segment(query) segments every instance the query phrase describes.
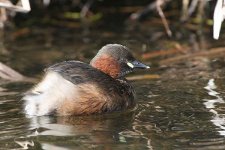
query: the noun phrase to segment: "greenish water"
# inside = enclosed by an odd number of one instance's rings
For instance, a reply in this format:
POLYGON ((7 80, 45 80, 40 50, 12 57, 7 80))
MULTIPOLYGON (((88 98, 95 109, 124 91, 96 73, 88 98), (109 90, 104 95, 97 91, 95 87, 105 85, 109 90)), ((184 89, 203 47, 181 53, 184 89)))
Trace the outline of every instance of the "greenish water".
MULTIPOLYGON (((181 64, 173 68, 158 68, 153 66, 149 73, 159 75, 160 79, 146 79, 134 81, 132 83, 136 90, 136 99, 138 106, 135 111, 95 116, 67 117, 28 117, 23 114, 23 101, 20 100, 22 93, 29 89, 34 84, 21 82, 17 83, 12 83, 4 81, 0 81, 0 86, 6 90, 0 92, 0 149, 59 149, 63 150, 72 149, 138 149, 142 150, 147 149, 191 149, 195 150, 216 149, 225 149, 225 120, 224 116, 225 112, 225 86, 224 57, 204 62, 204 68, 200 68, 181 64)), ((100 47, 106 43, 120 43, 126 45, 132 49, 137 49, 142 47, 145 43, 140 39, 130 40, 130 35, 119 36, 114 33, 101 33, 101 37, 96 33, 97 36, 87 36, 81 32, 77 31, 68 35, 69 31, 61 31, 57 32, 52 29, 52 35, 47 35, 42 31, 32 31, 34 37, 23 37, 10 42, 7 47, 11 54, 7 58, 3 57, 4 62, 26 75, 39 78, 44 68, 53 63, 64 60, 73 59, 77 59, 88 62, 94 55, 100 47), (71 34, 74 34, 73 39, 71 34)), ((142 48, 137 51, 133 51, 137 57, 143 53, 142 48)), ((147 73, 145 72, 139 72, 138 74, 147 73)), ((146 64, 151 64, 147 60, 146 64)))

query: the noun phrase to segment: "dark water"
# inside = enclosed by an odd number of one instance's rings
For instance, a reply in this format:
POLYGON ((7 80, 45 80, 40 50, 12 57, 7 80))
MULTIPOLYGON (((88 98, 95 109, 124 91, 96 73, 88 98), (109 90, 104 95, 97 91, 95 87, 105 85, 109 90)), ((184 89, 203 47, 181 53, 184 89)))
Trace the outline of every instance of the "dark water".
MULTIPOLYGON (((222 63, 224 59, 215 66, 211 67, 217 59, 215 59, 206 64, 206 70, 194 72, 196 70, 191 70, 187 69, 179 72, 170 68, 162 70, 153 67, 152 71, 146 73, 157 74, 162 78, 156 79, 148 79, 133 81, 137 96, 136 100, 138 105, 136 111, 96 116, 70 117, 28 117, 23 114, 23 101, 20 100, 21 94, 30 88, 34 84, 21 82, 17 83, 12 83, 4 81, 0 81, 0 87, 5 89, 0 92, 0 144, 1 149, 57 149, 61 150, 74 149, 138 149, 142 150, 147 149, 191 149, 195 150, 216 149, 225 149, 225 91, 225 81, 222 63)), ((54 34, 46 37, 41 33, 36 33, 34 38, 26 38, 18 39, 16 43, 9 43, 7 48, 10 49, 11 55, 7 57, 3 57, 8 64, 27 75, 39 78, 42 73, 41 70, 48 65, 62 60, 75 58, 87 62, 103 44, 110 42, 118 42, 127 45, 132 49, 136 49, 142 47, 144 43, 140 40, 130 40, 126 37, 121 37, 115 41, 113 33, 103 34, 107 37, 90 37, 88 38, 81 34, 82 38, 76 36, 73 39, 69 36, 54 32, 54 34), (54 39, 55 34, 64 41, 54 39)), ((142 51, 136 51, 136 56, 140 55, 142 51)))

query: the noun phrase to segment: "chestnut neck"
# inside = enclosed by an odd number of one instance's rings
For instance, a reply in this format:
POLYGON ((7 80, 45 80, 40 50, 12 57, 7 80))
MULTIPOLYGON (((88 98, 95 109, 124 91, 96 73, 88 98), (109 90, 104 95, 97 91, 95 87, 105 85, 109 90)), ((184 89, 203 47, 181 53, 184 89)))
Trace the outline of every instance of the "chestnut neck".
POLYGON ((90 63, 91 66, 105 73, 106 74, 110 75, 113 78, 118 78, 120 74, 121 68, 120 69, 120 64, 111 56, 109 56, 105 54, 106 55, 103 55, 93 58, 90 63))

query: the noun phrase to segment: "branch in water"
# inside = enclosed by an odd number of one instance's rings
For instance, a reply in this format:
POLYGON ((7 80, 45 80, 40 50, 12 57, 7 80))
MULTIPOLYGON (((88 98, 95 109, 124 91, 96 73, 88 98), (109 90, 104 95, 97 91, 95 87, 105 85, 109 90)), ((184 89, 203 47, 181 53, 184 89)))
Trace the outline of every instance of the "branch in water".
POLYGON ((35 80, 24 76, 13 69, 0 62, 0 78, 7 80, 14 81, 29 81, 31 82, 35 80))

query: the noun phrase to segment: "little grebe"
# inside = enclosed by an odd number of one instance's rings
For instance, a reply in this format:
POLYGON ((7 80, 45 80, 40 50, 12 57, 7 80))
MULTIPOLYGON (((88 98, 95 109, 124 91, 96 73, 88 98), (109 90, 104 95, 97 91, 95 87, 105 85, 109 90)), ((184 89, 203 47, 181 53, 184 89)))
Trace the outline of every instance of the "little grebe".
POLYGON ((117 44, 108 44, 101 48, 95 57, 91 60, 90 65, 79 61, 66 61, 55 64, 46 69, 46 73, 44 79, 32 89, 26 93, 23 99, 25 102, 25 114, 38 116, 54 114, 63 116, 68 115, 96 114, 117 111, 132 108, 135 106, 134 95, 134 91, 132 87, 125 78, 124 76, 137 68, 148 69, 149 67, 137 61, 132 55, 127 47, 117 44))

